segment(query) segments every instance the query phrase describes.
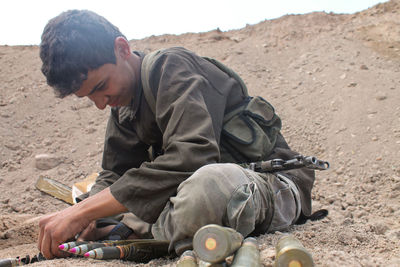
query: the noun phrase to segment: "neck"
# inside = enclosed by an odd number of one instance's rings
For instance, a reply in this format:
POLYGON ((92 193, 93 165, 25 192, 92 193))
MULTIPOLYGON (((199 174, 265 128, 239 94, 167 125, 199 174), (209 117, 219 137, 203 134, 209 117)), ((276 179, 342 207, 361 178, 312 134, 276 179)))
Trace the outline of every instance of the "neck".
POLYGON ((138 86, 139 80, 140 82, 141 59, 139 56, 133 53, 132 53, 128 60, 128 63, 132 69, 133 73, 134 73, 135 81, 134 87, 137 88, 138 86))

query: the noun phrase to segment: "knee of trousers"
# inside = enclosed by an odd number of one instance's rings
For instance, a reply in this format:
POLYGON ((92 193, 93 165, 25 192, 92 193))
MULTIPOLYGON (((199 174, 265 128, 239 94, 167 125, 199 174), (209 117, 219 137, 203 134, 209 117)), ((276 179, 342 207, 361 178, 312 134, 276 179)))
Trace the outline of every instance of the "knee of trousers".
POLYGON ((189 227, 183 231, 187 234, 192 234, 199 228, 207 224, 213 223, 228 226, 236 229, 245 234, 250 233, 254 227, 256 214, 260 207, 255 203, 259 198, 257 188, 255 184, 238 165, 226 163, 228 164, 212 164, 204 166, 198 170, 178 187, 177 196, 170 199, 174 207, 173 215, 175 223, 179 223, 180 227, 189 227))

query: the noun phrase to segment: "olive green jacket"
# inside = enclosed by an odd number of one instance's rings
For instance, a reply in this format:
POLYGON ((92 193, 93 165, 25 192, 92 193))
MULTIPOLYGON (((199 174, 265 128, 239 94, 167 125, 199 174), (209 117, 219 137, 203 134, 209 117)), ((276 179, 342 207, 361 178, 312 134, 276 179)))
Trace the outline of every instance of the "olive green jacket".
MULTIPOLYGON (((144 96, 141 81, 138 88, 134 88, 134 95, 130 106, 116 108, 112 108, 107 127, 102 165, 103 169, 91 191, 91 195, 109 186, 113 196, 131 212, 147 222, 154 223, 171 196, 175 195, 178 185, 198 169, 206 164, 231 161, 221 157, 220 139, 224 116, 227 112, 245 100, 246 96, 237 82, 210 62, 183 48, 171 48, 165 50, 155 63, 150 73, 150 86, 156 99, 156 114, 153 114, 144 96), (153 149, 154 159, 150 160, 149 147, 153 149)), ((304 200, 302 206, 303 211, 307 216, 311 210, 311 190, 314 180, 314 172, 297 170, 291 172, 304 200)), ((296 153, 289 150, 284 139, 280 135, 274 155, 283 158, 296 153)), ((143 54, 135 52, 143 58, 143 54)))

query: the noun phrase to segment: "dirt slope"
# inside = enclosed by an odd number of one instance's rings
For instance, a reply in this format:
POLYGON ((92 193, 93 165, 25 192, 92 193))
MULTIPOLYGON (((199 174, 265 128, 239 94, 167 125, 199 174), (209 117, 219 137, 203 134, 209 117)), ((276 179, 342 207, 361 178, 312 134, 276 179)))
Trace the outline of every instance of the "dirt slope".
MULTIPOLYGON (((317 266, 400 266, 400 31, 400 0, 393 0, 356 14, 346 15, 319 13, 286 16, 234 31, 224 32, 217 30, 205 33, 193 34, 153 36, 142 40, 131 40, 132 49, 148 52, 162 47, 183 46, 203 55, 217 58, 237 71, 246 82, 252 95, 261 95, 272 103, 283 120, 283 132, 292 148, 306 155, 314 155, 331 162, 331 170, 317 174, 317 181, 313 192, 314 210, 325 208, 331 212, 326 219, 289 229, 312 253, 317 266)), ((36 254, 37 216, 64 208, 68 205, 36 191, 34 184, 39 176, 48 176, 70 185, 100 168, 104 132, 109 110, 99 112, 89 101, 70 97, 64 100, 56 99, 40 73, 40 64, 37 46, 0 46, 0 190, 0 258, 36 254), (42 153, 53 154, 58 165, 44 172, 35 167, 35 156, 42 153)), ((174 266, 175 260, 156 260, 146 265, 136 265, 132 263, 58 259, 53 261, 35 264, 39 266, 82 266, 91 265, 110 266, 174 266)), ((274 246, 281 233, 259 236, 263 266, 272 266, 274 259, 274 246)))

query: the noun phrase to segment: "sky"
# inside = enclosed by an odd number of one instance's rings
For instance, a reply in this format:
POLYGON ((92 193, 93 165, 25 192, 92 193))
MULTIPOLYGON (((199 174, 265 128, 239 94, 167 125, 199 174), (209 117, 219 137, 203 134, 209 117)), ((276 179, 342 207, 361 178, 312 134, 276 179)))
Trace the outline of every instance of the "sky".
POLYGON ((387 2, 384 0, 244 0, 109 0, 13 0, 3 2, 0 12, 0 45, 39 45, 42 31, 49 20, 64 11, 72 9, 87 9, 102 15, 119 28, 128 40, 139 39, 154 35, 171 34, 180 34, 188 32, 207 32, 218 28, 223 31, 242 28, 249 24, 256 24, 267 19, 274 19, 287 14, 302 14, 317 11, 340 13, 353 13, 364 10, 379 3, 387 2))

